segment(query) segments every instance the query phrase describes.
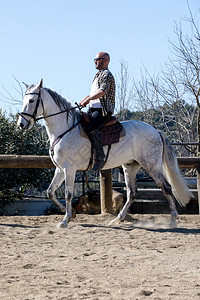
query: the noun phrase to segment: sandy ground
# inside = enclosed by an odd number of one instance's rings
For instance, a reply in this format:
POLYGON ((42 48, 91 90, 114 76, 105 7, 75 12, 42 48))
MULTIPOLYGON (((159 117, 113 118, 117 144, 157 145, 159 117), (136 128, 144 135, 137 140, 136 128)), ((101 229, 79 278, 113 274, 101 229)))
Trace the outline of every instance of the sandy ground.
POLYGON ((176 229, 168 228, 169 215, 129 215, 126 221, 118 226, 109 227, 108 223, 114 217, 106 214, 93 216, 80 215, 65 229, 56 228, 56 224, 61 220, 62 216, 57 215, 36 217, 0 217, 1 258, 0 263, 0 299, 24 300, 33 299, 111 299, 129 299, 133 300, 146 299, 170 299, 181 300, 200 299, 200 215, 181 215, 176 229))

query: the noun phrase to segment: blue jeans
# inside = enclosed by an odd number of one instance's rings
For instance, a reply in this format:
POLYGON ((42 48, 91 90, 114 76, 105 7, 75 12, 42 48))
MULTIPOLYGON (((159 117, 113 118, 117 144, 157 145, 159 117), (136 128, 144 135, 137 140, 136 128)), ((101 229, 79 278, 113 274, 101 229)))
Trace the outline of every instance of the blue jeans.
POLYGON ((111 117, 112 113, 110 112, 108 112, 106 116, 103 116, 101 108, 90 108, 88 112, 89 118, 89 123, 88 128, 89 132, 91 132, 97 129, 99 130, 106 121, 111 117))

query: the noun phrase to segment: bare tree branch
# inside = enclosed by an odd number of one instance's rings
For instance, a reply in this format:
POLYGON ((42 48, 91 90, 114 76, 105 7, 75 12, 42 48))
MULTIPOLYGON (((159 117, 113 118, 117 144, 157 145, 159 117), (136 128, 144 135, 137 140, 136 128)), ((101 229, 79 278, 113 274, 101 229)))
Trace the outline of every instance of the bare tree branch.
MULTIPOLYGON (((200 141, 200 32, 198 24, 190 9, 188 3, 189 14, 189 18, 182 20, 179 24, 175 23, 175 27, 174 31, 177 39, 174 41, 169 40, 171 47, 173 57, 168 60, 161 72, 157 76, 153 76, 144 68, 145 75, 142 74, 141 79, 139 82, 134 81, 134 89, 139 109, 143 110, 145 119, 152 124, 155 121, 153 112, 160 111, 160 127, 163 128, 172 141, 175 139, 183 142, 200 141), (188 32, 184 32, 182 24, 183 21, 189 25, 188 32), (171 126, 175 126, 173 132, 171 126)), ((196 151, 194 147, 187 147, 187 150, 194 154, 200 151, 196 151)))
POLYGON ((0 90, 0 94, 2 98, 0 100, 10 105, 16 105, 21 104, 24 96, 22 86, 19 81, 14 75, 13 77, 14 79, 17 83, 18 87, 17 89, 14 85, 13 87, 16 93, 17 92, 20 96, 21 100, 18 99, 11 94, 13 93, 9 91, 2 85, 1 84, 3 91, 2 93, 0 90))

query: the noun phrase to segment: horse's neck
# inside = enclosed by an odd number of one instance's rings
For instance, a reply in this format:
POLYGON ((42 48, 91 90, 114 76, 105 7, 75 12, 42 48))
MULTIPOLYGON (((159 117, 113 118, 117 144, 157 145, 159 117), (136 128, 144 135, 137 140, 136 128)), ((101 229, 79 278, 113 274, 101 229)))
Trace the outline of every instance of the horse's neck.
POLYGON ((51 97, 45 91, 43 99, 45 108, 44 110, 44 114, 45 120, 45 125, 50 142, 51 142, 61 134, 71 127, 73 125, 73 121, 71 115, 69 115, 68 120, 67 122, 66 113, 68 112, 61 113, 57 115, 51 117, 47 117, 50 115, 53 114, 61 112, 60 108, 59 108, 51 97))

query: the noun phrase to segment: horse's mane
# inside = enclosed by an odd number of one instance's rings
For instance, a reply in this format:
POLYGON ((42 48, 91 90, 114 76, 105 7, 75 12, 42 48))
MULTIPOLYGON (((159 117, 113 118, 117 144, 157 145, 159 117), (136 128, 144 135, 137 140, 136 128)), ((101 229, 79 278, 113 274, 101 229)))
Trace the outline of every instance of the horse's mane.
POLYGON ((70 102, 69 102, 55 91, 54 91, 49 88, 44 88, 50 95, 53 99, 61 111, 65 111, 66 109, 66 114, 67 122, 70 115, 71 117, 72 115, 73 121, 74 124, 76 116, 76 111, 74 108, 73 110, 70 102))

